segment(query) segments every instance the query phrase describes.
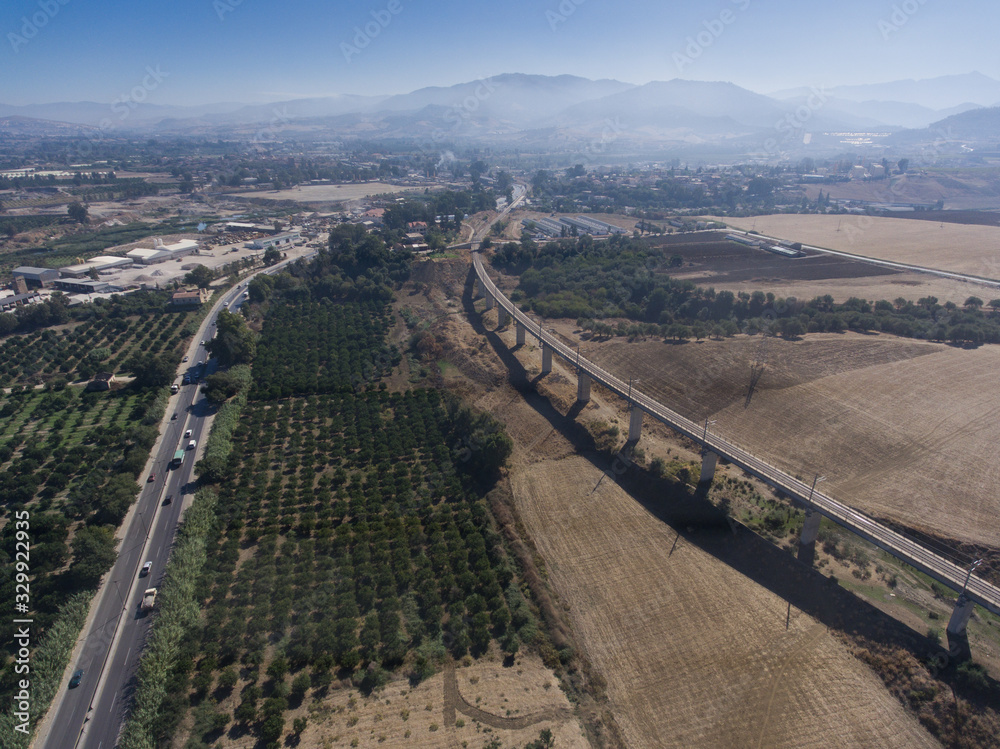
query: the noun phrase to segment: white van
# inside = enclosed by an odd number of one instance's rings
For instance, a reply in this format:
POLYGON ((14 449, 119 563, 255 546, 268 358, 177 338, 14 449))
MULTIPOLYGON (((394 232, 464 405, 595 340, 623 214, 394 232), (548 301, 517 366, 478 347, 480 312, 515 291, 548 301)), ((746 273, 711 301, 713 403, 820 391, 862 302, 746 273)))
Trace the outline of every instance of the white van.
POLYGON ((187 450, 192 450, 196 448, 196 441, 192 439, 193 440, 190 440, 187 446, 187 450))

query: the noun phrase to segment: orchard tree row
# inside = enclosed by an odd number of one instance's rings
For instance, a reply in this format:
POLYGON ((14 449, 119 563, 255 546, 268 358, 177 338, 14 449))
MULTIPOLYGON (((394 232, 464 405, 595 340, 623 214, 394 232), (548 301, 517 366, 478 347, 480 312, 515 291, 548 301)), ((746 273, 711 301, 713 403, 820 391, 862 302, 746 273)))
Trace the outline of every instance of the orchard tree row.
POLYGON ((255 387, 252 395, 259 399, 270 399, 310 393, 328 393, 356 387, 362 383, 376 379, 399 362, 401 354, 385 345, 384 340, 391 321, 389 307, 377 301, 336 303, 327 298, 317 302, 304 301, 293 304, 273 306, 266 318, 253 368, 255 387))
MULTIPOLYGON (((120 372, 135 353, 166 358, 179 358, 179 352, 196 328, 193 312, 156 312, 144 310, 137 314, 127 314, 125 308, 111 308, 120 313, 82 318, 83 322, 57 330, 51 327, 35 328, 23 335, 10 335, 0 340, 0 386, 41 383, 56 378, 89 379, 98 371, 120 372)), ((46 324, 64 324, 71 321, 68 316, 57 316, 46 324)), ((23 309, 42 308, 46 305, 31 305, 23 309)))
POLYGON ((220 531, 210 547, 204 582, 205 627, 193 640, 175 677, 186 683, 196 703, 221 690, 228 695, 238 681, 243 685, 231 721, 264 733, 264 723, 313 690, 325 690, 334 678, 352 678, 364 691, 378 688, 395 670, 418 680, 431 675, 445 656, 482 655, 495 643, 508 654, 542 636, 482 497, 510 450, 510 442, 493 421, 430 389, 396 394, 376 390, 251 403, 235 436, 228 477, 220 484, 218 510, 220 531), (275 652, 268 645, 283 643, 275 652))
POLYGON ((206 743, 251 732, 267 747, 277 747, 286 731, 286 714, 310 696, 321 697, 335 679, 350 680, 364 692, 377 689, 395 674, 418 681, 432 675, 446 657, 480 656, 492 649, 511 654, 545 640, 484 499, 513 448, 498 422, 433 389, 390 393, 378 382, 399 357, 384 345, 391 318, 383 295, 406 268, 365 237, 345 238, 334 250, 251 289, 252 314, 265 315, 252 367, 253 384, 236 427, 224 430, 229 457, 211 471, 219 495, 201 581, 203 623, 185 639, 167 685, 168 698, 152 731, 157 738, 168 736, 186 713, 209 710, 211 722, 198 721, 192 741, 206 743))
MULTIPOLYGON (((0 539, 0 600, 15 601, 16 524, 10 521, 18 511, 29 510, 31 539, 30 562, 32 616, 36 633, 43 636, 56 620, 59 609, 74 592, 92 590, 116 558, 115 533, 140 489, 136 482, 158 434, 155 425, 163 415, 165 391, 129 389, 102 393, 88 393, 74 387, 50 390, 31 390, 0 397, 0 511, 4 516, 0 539)), ((0 696, 11 696, 18 677, 14 672, 13 625, 8 621, 0 625, 0 636, 5 644, 0 659, 0 696)))

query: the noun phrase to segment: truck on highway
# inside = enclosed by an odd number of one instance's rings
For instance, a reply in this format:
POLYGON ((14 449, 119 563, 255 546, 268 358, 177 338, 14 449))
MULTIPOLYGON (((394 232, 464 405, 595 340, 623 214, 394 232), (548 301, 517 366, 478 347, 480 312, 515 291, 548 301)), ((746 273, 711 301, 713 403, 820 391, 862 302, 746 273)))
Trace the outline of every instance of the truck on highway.
POLYGON ((183 462, 185 453, 184 449, 179 448, 174 452, 173 458, 171 462, 171 466, 175 467, 179 467, 183 462))
POLYGON ((141 611, 145 612, 151 610, 154 606, 157 593, 157 588, 150 588, 145 590, 140 607, 141 611))

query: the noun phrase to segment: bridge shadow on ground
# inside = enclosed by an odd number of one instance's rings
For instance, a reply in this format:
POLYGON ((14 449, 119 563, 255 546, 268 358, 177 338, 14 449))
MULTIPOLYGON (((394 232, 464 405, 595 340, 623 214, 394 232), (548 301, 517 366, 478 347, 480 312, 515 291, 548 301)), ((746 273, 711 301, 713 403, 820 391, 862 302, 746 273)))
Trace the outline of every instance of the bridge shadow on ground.
MULTIPOLYGON (((470 271, 463 295, 463 304, 468 320, 476 332, 485 337, 508 371, 510 384, 524 395, 525 401, 574 447, 578 453, 606 475, 602 480, 612 479, 653 516, 676 530, 675 546, 682 541, 701 549, 833 630, 907 650, 921 660, 942 649, 925 635, 893 618, 804 562, 811 561, 814 548, 805 552, 801 560, 728 517, 727 513, 708 499, 709 487, 701 485, 696 489, 658 477, 620 457, 610 458, 598 450, 590 433, 576 419, 585 406, 577 402, 565 415, 535 389, 542 376, 532 378, 495 330, 488 329, 474 306, 474 269, 470 271)), ((780 618, 775 627, 787 627, 786 617, 780 618)))

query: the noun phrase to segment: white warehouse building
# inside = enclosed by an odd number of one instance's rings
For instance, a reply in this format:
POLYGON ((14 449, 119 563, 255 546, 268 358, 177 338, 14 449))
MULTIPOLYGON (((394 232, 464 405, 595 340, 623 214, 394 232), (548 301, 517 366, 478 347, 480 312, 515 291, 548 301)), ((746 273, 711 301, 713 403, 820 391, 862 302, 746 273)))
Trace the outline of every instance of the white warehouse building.
POLYGON ((133 259, 126 257, 104 256, 98 256, 88 260, 84 263, 65 267, 59 269, 61 277, 66 278, 81 278, 88 275, 92 271, 96 270, 98 273, 111 271, 117 268, 130 267, 133 263, 133 259))
POLYGON ((256 239, 245 244, 245 248, 256 250, 265 250, 271 247, 279 248, 289 246, 300 239, 300 232, 292 232, 256 239))
POLYGON ((153 239, 153 248, 137 248, 125 253, 135 264, 150 265, 182 257, 194 253, 198 248, 198 241, 186 239, 170 244, 163 244, 161 239, 153 239))

